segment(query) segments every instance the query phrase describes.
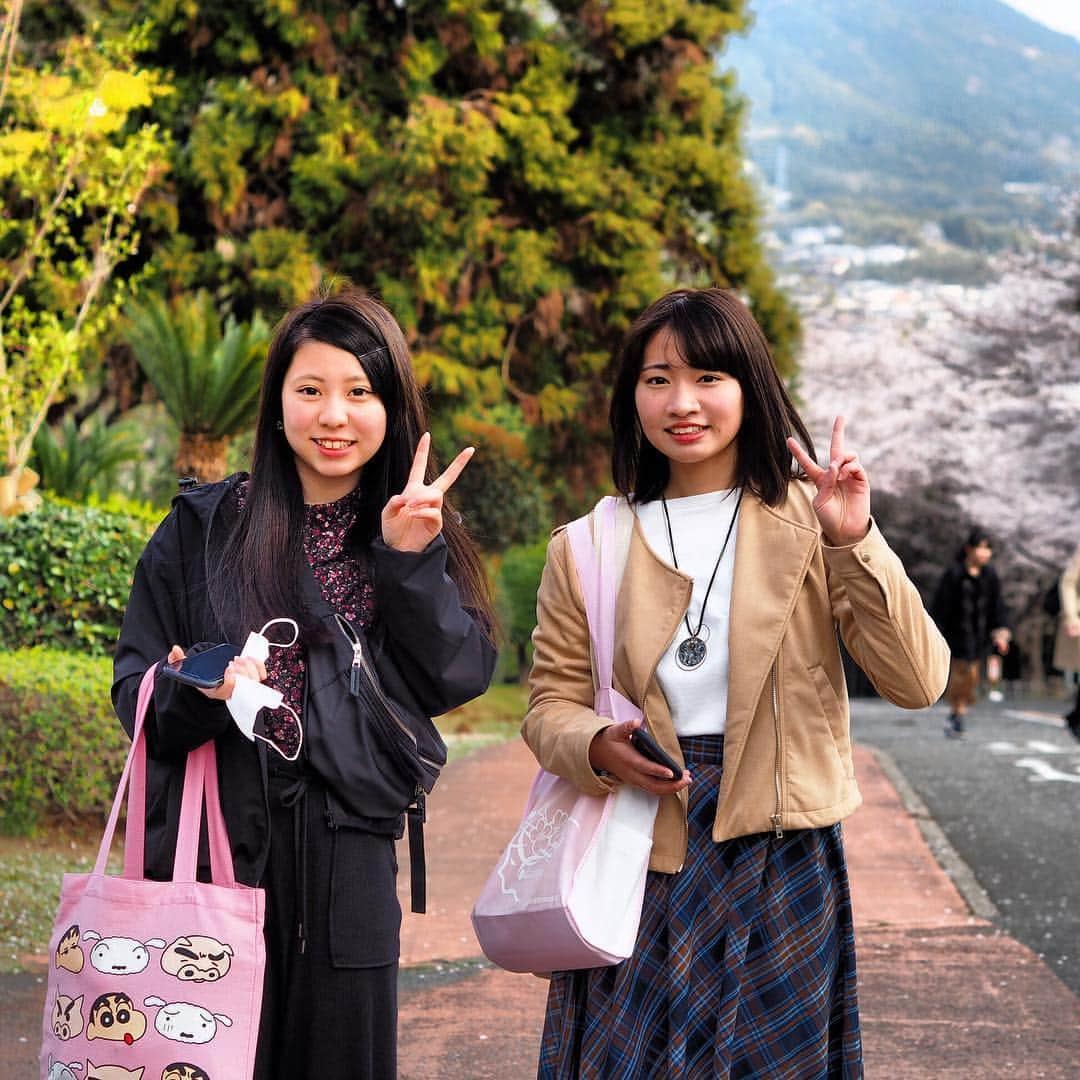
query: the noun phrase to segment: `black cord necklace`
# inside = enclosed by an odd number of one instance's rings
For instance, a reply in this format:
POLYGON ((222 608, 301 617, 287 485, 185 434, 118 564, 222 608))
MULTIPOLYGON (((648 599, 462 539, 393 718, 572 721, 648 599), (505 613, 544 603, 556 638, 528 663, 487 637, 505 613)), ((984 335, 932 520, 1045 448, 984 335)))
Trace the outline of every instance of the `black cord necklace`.
MULTIPOLYGON (((704 662, 707 654, 707 627, 705 639, 701 635, 704 623, 707 601, 730 539, 738 514, 741 503, 742 489, 740 488, 735 508, 721 549, 710 578, 701 607, 700 615, 696 629, 691 627, 687 613, 684 613, 684 620, 689 636, 678 645, 676 652, 676 663, 684 670, 694 670, 704 662)), ((674 566, 679 569, 676 555, 670 518, 665 496, 661 493, 661 500, 674 566)))

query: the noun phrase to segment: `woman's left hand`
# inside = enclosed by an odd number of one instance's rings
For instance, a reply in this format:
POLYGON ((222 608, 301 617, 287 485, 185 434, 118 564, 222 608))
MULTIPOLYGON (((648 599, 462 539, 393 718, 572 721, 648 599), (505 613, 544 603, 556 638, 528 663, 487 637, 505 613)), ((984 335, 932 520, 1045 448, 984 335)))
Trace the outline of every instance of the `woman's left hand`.
POLYGON ((442 510, 445 493, 458 478, 475 452, 473 447, 466 447, 438 478, 428 485, 424 480, 430 448, 431 434, 425 433, 419 440, 406 486, 400 494, 392 497, 383 508, 381 519, 383 540, 389 546, 399 551, 420 552, 442 531, 442 510))
POLYGON ((844 418, 837 416, 833 427, 828 467, 823 468, 811 459, 801 445, 793 438, 787 439, 787 446, 818 490, 812 503, 826 540, 831 546, 846 546, 857 542, 866 536, 870 522, 870 489, 867 476, 856 454, 844 448, 844 418))

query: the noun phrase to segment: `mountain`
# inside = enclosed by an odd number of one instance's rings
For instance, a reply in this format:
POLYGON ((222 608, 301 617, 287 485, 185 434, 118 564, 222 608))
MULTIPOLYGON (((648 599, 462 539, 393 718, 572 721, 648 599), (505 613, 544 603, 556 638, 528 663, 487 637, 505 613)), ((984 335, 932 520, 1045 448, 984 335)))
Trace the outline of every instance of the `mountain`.
POLYGON ((997 0, 752 0, 754 24, 746 37, 733 40, 717 62, 722 69, 732 68, 750 106, 749 145, 753 159, 771 183, 779 176, 796 205, 813 200, 871 210, 932 215, 943 210, 970 210, 1005 221, 1015 209, 1018 187, 1006 193, 1004 184, 1067 185, 1080 174, 1080 42, 1046 28, 997 0))

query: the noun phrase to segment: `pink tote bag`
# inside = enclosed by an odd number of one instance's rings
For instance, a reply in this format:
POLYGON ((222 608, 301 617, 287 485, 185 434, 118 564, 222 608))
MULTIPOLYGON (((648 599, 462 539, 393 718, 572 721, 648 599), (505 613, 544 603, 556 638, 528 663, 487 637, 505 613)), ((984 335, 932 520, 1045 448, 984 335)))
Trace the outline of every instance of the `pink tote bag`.
POLYGON ((264 892, 235 882, 227 832, 220 806, 214 743, 208 743, 188 754, 172 882, 157 882, 143 877, 146 781, 145 715, 153 692, 156 665, 147 671, 140 686, 133 741, 92 873, 65 875, 52 939, 39 1071, 44 1080, 82 1080, 99 1074, 113 1080, 245 1080, 253 1075, 265 961, 263 934, 264 892), (106 875, 106 863, 126 791, 128 802, 123 876, 106 875), (212 883, 196 881, 200 823, 205 800, 212 883))
MULTIPOLYGON (((639 924, 658 798, 626 784, 607 796, 584 795, 568 781, 541 769, 532 784, 521 823, 485 884, 471 913, 474 930, 485 956, 507 971, 539 973, 609 965, 627 958, 633 950, 639 924)), ((593 649, 597 713, 619 722, 643 715, 637 707, 611 687, 615 610, 619 575, 615 553, 616 500, 608 497, 598 505, 599 545, 594 544, 587 516, 568 525, 568 536, 582 586, 593 649)))

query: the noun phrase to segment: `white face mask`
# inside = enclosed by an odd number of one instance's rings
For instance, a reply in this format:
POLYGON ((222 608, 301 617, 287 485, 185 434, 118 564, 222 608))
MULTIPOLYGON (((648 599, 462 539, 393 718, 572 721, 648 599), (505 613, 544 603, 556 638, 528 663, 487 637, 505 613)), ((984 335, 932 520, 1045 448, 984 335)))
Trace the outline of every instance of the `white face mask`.
MULTIPOLYGON (((241 733, 250 741, 261 740, 287 760, 294 761, 299 757, 303 735, 299 715, 289 706, 284 704, 282 693, 265 684, 241 676, 236 678, 232 695, 226 702, 227 707, 241 733), (296 751, 291 755, 286 755, 274 741, 255 731, 254 727, 258 714, 262 709, 281 710, 288 714, 285 722, 296 725, 296 751)), ((299 635, 298 625, 293 619, 279 618, 268 621, 259 632, 252 631, 248 636, 240 655, 253 658, 265 663, 271 648, 288 648, 295 644, 299 635), (291 625, 293 632, 291 640, 287 642, 270 641, 264 634, 270 627, 279 623, 291 625)))

